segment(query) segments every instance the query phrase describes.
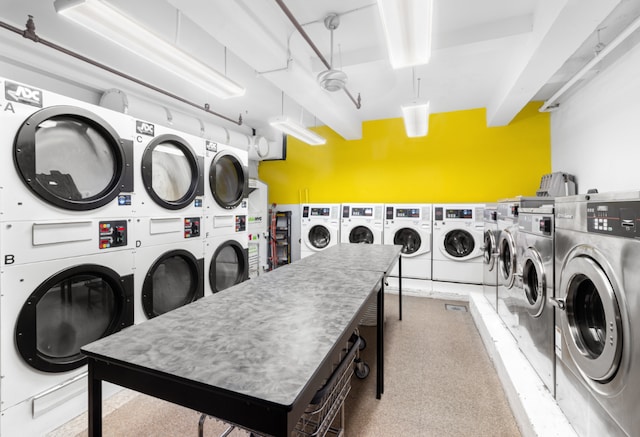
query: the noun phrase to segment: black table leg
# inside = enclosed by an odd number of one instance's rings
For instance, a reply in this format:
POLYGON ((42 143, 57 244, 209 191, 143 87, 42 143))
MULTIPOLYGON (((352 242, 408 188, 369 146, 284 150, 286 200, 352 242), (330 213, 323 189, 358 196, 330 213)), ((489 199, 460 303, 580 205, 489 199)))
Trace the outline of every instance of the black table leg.
POLYGON ((399 320, 402 320, 402 256, 399 256, 398 263, 398 275, 399 301, 399 320))
POLYGON ((94 360, 90 358, 88 362, 88 433, 90 437, 102 437, 102 381, 94 377, 94 360))
POLYGON ((377 355, 376 390, 376 398, 379 399, 384 391, 384 343, 383 334, 384 312, 384 276, 381 282, 381 286, 377 298, 377 355))

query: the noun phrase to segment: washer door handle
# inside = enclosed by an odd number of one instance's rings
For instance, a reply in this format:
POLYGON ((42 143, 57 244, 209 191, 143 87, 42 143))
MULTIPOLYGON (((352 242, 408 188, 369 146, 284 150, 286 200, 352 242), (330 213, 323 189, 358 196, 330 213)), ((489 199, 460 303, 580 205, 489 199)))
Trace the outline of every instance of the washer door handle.
POLYGON ((552 305, 560 310, 564 311, 566 308, 565 298, 556 298, 550 297, 548 300, 552 305))

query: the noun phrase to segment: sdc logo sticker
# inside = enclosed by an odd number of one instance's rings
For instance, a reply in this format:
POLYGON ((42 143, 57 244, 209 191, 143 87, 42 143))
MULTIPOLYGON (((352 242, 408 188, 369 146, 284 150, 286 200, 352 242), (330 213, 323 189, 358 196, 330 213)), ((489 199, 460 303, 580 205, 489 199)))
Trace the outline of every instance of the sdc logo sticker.
POLYGON ((154 136, 154 125, 150 123, 145 122, 138 120, 136 120, 136 133, 150 136, 154 136))
POLYGON ((38 89, 28 87, 14 82, 6 81, 5 84, 5 96, 6 100, 29 105, 41 108, 42 106, 42 91, 38 89))

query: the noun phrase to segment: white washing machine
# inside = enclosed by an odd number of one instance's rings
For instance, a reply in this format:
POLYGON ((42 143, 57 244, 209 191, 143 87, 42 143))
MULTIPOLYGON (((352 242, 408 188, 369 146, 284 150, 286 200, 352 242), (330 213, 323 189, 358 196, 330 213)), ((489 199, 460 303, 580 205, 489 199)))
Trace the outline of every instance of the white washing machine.
POLYGON ((0 125, 2 125, 3 145, 0 155, 0 183, 3 193, 0 203, 0 221, 33 220, 57 220, 64 223, 89 217, 131 217, 133 212, 132 194, 133 190, 133 120, 125 115, 6 79, 0 78, 3 91, 0 95, 0 125))
POLYGON ((135 168, 135 187, 134 212, 136 216, 152 217, 167 216, 174 212, 189 216, 202 216, 204 212, 204 156, 205 140, 201 138, 163 126, 140 120, 135 120, 134 156, 135 168))
POLYGON ((245 221, 248 214, 248 206, 247 199, 249 194, 248 157, 248 152, 238 148, 206 140, 205 147, 205 167, 206 171, 205 204, 205 214, 206 218, 205 231, 207 237, 222 235, 235 235, 238 221, 245 221))
POLYGON ((384 205, 375 203, 371 204, 361 203, 351 203, 349 204, 342 204, 342 214, 340 230, 340 240, 342 243, 373 244, 383 244, 384 222, 383 214, 384 210, 384 205))
POLYGON ((434 281, 454 282, 472 284, 482 284, 483 274, 483 250, 484 204, 433 204, 434 213, 433 232, 432 277, 434 281))
POLYGON ((301 259, 340 243, 340 204, 301 204, 301 235, 302 239, 301 254, 301 259))
POLYGON ((555 283, 556 377, 556 401, 580 436, 636 436, 640 427, 640 390, 640 274, 638 263, 640 256, 640 192, 622 192, 616 193, 585 194, 555 198, 555 265, 556 279, 555 283))
MULTIPOLYGON (((402 277, 427 280, 431 279, 432 217, 431 218, 432 204, 386 204, 385 209, 384 234, 384 244, 395 245, 402 245, 402 277)), ((389 275, 393 277, 398 277, 398 265, 396 264, 389 275)))
POLYGON ((249 264, 248 257, 248 240, 246 231, 244 232, 239 232, 234 235, 221 235, 207 238, 204 245, 205 255, 205 294, 207 295, 219 292, 248 279, 249 264))
MULTIPOLYGON (((86 357, 79 351, 82 346, 133 324, 133 251, 129 249, 26 263, 6 263, 21 258, 11 257, 11 250, 5 247, 2 253, 3 262, 0 283, 3 292, 0 298, 0 314, 2 338, 0 349, 0 372, 3 380, 0 386, 1 423, 3 435, 42 435, 34 431, 44 426, 55 427, 86 410, 86 394, 78 404, 77 397, 86 391, 86 357), (74 403, 70 411, 68 403, 74 403)), ((1 243, 5 246, 5 232, 1 243)), ((92 242, 98 246, 97 238, 92 242)))
POLYGON ((483 256, 483 293, 495 311, 497 308, 498 261, 498 244, 500 236, 500 230, 498 226, 497 215, 497 204, 485 205, 484 216, 484 233, 483 256))
POLYGON ((201 228, 203 220, 202 216, 186 216, 180 215, 171 217, 142 217, 134 219, 137 238, 134 257, 135 269, 135 323, 139 323, 195 301, 204 295, 204 246, 201 228))

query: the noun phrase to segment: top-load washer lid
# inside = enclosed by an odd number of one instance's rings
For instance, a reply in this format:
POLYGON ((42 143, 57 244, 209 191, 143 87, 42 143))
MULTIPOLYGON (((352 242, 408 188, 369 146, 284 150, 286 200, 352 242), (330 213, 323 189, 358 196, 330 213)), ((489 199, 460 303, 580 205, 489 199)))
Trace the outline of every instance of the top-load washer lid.
POLYGON ((448 255, 453 258, 465 258, 472 254, 475 248, 475 241, 473 235, 468 231, 464 229, 452 229, 445 235, 443 243, 443 248, 448 255))
POLYGON ((217 203, 222 207, 227 209, 231 209, 239 205, 244 198, 248 196, 248 173, 246 168, 238 157, 229 151, 221 151, 216 154, 209 168, 209 186, 212 194, 217 203))
POLYGON ((87 358, 81 353, 80 348, 92 342, 133 324, 133 275, 121 277, 114 271, 104 266, 88 264, 71 267, 54 275, 42 283, 26 300, 20 312, 16 323, 15 340, 19 352, 27 364, 41 371, 52 373, 69 371, 85 364, 87 358))
POLYGON ((374 236, 370 228, 360 225, 355 227, 350 231, 349 238, 349 243, 355 243, 374 244, 374 236))
POLYGON ((143 154, 141 166, 141 173, 145 189, 151 198, 159 205, 167 209, 174 210, 181 209, 189 205, 197 195, 204 195, 203 168, 203 157, 198 157, 188 143, 181 137, 174 135, 166 134, 154 138, 148 145, 143 154))
POLYGON ((422 242, 421 238, 419 234, 415 229, 411 228, 401 228, 395 232, 393 243, 396 245, 402 245, 402 253, 406 255, 411 255, 417 252, 421 247, 422 242))
POLYGON ((70 210, 92 210, 105 205, 117 197, 121 192, 133 192, 133 172, 131 166, 133 155, 133 144, 131 140, 122 140, 113 128, 104 120, 95 114, 85 109, 69 106, 55 106, 40 110, 30 116, 20 127, 14 140, 14 163, 19 174, 26 186, 38 196, 47 202, 58 207, 70 210))
POLYGON ((219 246, 214 253, 210 262, 209 275, 210 286, 213 293, 216 293, 244 281, 248 278, 248 250, 243 248, 241 244, 234 240, 228 240, 219 246))
POLYGON ((326 226, 322 225, 315 225, 308 231, 308 239, 310 243, 314 248, 319 249, 324 249, 330 244, 331 240, 331 235, 329 231, 326 226))

